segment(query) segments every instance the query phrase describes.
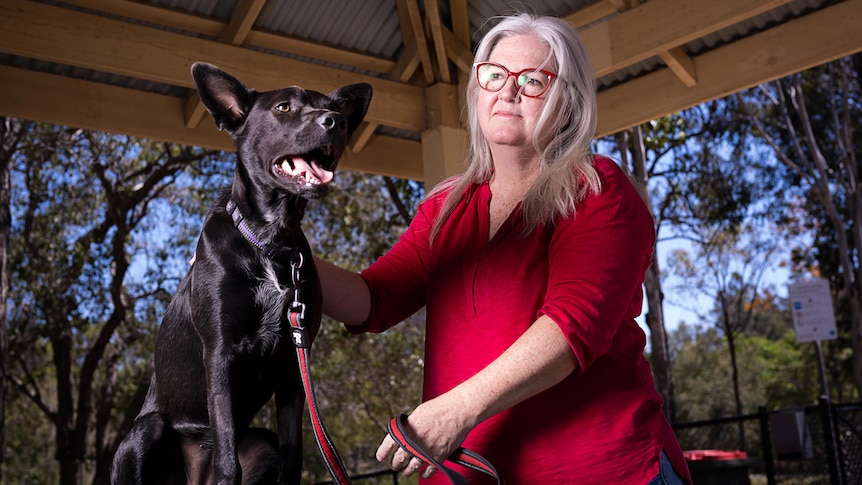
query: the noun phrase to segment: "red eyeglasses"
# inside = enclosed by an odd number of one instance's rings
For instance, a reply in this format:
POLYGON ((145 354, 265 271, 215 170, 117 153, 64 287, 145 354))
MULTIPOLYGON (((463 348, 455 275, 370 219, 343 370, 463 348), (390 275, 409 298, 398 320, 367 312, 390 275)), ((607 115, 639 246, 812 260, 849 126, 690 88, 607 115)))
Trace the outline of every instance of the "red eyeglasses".
POLYGON ((477 84, 483 89, 490 92, 498 92, 505 86, 509 78, 514 76, 520 93, 528 97, 538 97, 545 93, 557 74, 538 68, 530 68, 516 72, 512 72, 502 65, 491 62, 480 62, 475 64, 477 84))

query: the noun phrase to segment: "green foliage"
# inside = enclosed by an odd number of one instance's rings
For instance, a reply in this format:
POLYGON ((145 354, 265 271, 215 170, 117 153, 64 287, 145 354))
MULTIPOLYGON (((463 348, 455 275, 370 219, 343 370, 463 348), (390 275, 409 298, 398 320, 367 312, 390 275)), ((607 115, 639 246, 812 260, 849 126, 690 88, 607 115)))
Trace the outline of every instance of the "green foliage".
POLYGON ((192 242, 200 226, 203 194, 198 188, 226 178, 233 163, 226 163, 210 152, 129 138, 32 123, 12 159, 11 243, 9 248, 10 304, 8 315, 10 395, 7 434, 8 445, 3 471, 10 483, 78 483, 85 477, 104 475, 115 438, 131 402, 131 397, 147 367, 160 314, 168 297, 187 268, 192 242), (33 467, 30 458, 48 447, 53 449, 45 467, 33 467), (170 207, 171 225, 153 220, 167 215, 158 207, 170 207))
MULTIPOLYGON (((744 413, 754 413, 761 404, 771 409, 778 409, 816 403, 819 396, 816 365, 812 346, 797 344, 791 332, 784 337, 775 341, 756 336, 741 336, 737 339, 741 397, 744 413)), ((715 329, 697 330, 692 334, 690 328, 684 325, 671 336, 677 343, 677 354, 673 361, 677 399, 679 404, 679 421, 695 421, 735 415, 727 342, 715 329)))
MULTIPOLYGON (((9 317, 11 391, 4 472, 10 483, 78 482, 104 473, 123 418, 137 412, 134 394, 145 386, 158 325, 191 257, 204 215, 233 172, 234 156, 123 137, 35 124, 15 155, 13 169, 13 243, 10 249, 11 301, 9 317), (31 467, 35 461, 50 466, 31 467)), ((325 321, 311 357, 323 417, 352 472, 376 471, 382 467, 372 458, 390 417, 411 410, 421 399, 423 315, 419 315, 383 335, 349 336, 339 323, 325 321)), ((355 270, 362 269, 398 240, 424 191, 421 184, 341 171, 329 197, 309 206, 306 230, 314 248, 324 258, 355 270)), ((306 477, 309 482, 327 479, 309 427, 306 434, 306 477)), ((274 426, 271 407, 258 420, 265 425, 274 426)))
MULTIPOLYGON (((796 239, 792 254, 793 268, 799 275, 821 277, 829 279, 834 293, 839 339, 837 344, 854 355, 848 367, 849 379, 855 382, 857 398, 862 392, 862 270, 859 256, 862 239, 862 191, 858 182, 862 152, 862 54, 857 54, 798 73, 738 94, 732 98, 732 114, 740 132, 749 143, 765 146, 776 163, 775 176, 769 179, 780 203, 773 205, 772 218, 790 232, 807 236, 796 239)), ((832 351, 834 357, 843 357, 844 351, 832 351)))

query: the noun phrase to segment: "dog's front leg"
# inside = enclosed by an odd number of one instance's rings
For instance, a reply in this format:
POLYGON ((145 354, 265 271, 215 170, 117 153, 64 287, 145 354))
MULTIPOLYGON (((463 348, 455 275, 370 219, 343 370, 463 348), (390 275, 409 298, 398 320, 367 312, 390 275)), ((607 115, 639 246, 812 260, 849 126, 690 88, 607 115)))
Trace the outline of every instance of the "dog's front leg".
POLYGON ((231 359, 230 353, 223 349, 208 349, 205 345, 203 357, 206 371, 208 398, 208 409, 213 437, 213 464, 216 485, 241 485, 242 476, 236 450, 236 437, 229 368, 231 359))
MULTIPOLYGON (((298 371, 294 370, 295 376, 291 376, 290 380, 283 383, 276 391, 276 397, 279 449, 279 484, 296 484, 300 482, 302 466, 302 423, 305 400, 304 390, 298 371)), ((296 364, 291 362, 291 368, 296 369, 296 364)))

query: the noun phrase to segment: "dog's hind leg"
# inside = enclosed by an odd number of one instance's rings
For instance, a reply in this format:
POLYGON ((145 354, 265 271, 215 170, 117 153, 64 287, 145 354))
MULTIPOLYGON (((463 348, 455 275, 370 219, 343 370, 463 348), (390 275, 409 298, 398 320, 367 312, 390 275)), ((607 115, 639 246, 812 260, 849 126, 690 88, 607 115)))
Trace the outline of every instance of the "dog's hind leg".
POLYGON ((154 412, 137 418, 115 454, 112 466, 111 481, 112 485, 185 483, 185 475, 179 449, 179 437, 160 413, 154 412))
MULTIPOLYGON (((278 461, 278 449, 277 436, 270 430, 259 428, 251 428, 243 434, 237 448, 238 456, 243 473, 243 485, 255 485, 274 484, 278 483, 278 471, 276 465, 278 461)), ((298 478, 295 483, 299 483, 298 478)))

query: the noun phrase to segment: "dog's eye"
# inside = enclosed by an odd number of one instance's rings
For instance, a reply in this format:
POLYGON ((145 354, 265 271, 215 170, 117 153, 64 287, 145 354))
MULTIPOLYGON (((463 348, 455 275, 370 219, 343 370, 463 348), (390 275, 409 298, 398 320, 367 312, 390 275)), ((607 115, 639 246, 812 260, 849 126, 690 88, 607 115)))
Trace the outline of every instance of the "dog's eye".
POLYGON ((275 110, 279 112, 285 113, 290 111, 290 107, 289 103, 285 102, 281 102, 275 106, 275 110))

